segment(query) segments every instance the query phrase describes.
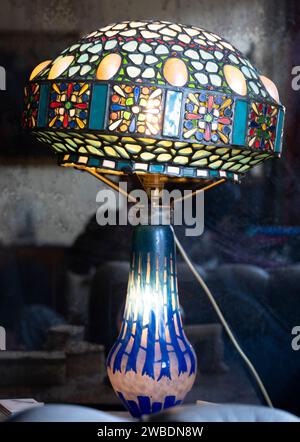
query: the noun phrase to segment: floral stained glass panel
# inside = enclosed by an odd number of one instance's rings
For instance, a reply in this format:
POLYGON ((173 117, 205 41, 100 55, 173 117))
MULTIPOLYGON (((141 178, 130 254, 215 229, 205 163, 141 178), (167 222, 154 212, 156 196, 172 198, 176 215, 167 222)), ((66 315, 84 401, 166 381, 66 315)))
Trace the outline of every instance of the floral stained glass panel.
POLYGON ((154 87, 134 85, 128 85, 120 84, 113 87, 111 98, 108 129, 111 131, 117 131, 123 133, 133 133, 149 135, 157 135, 161 132, 162 118, 162 89, 154 87))
POLYGON ((257 149, 274 150, 274 146, 276 135, 276 130, 278 114, 278 107, 265 103, 266 104, 253 102, 251 106, 249 114, 248 137, 248 143, 249 147, 257 149))
POLYGON ((27 127, 31 129, 35 128, 37 126, 38 112, 39 105, 40 87, 38 83, 31 83, 25 87, 24 94, 24 108, 22 116, 22 121, 23 127, 27 127))
POLYGON ((60 83, 57 82, 52 84, 50 96, 49 113, 49 127, 69 129, 81 129, 86 128, 90 95, 90 85, 86 83, 82 82, 68 83, 64 82, 60 83))
POLYGON ((220 95, 203 92, 198 93, 189 93, 186 100, 183 127, 183 136, 185 139, 194 140, 200 142, 208 142, 229 144, 230 140, 230 136, 232 129, 232 113, 233 99, 226 95, 220 95))

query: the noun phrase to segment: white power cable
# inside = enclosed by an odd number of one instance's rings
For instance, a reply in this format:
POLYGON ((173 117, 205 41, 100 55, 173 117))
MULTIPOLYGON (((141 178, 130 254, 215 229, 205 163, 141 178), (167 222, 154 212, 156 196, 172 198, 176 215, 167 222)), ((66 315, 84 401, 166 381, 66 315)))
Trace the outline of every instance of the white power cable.
POLYGON ((203 289, 214 309, 222 324, 234 346, 248 367, 256 381, 265 400, 269 407, 273 408, 272 402, 260 377, 255 368, 249 359, 243 351, 237 341, 216 301, 213 295, 207 286, 205 282, 187 255, 183 247, 177 237, 175 233, 174 234, 176 245, 180 253, 193 274, 203 289))

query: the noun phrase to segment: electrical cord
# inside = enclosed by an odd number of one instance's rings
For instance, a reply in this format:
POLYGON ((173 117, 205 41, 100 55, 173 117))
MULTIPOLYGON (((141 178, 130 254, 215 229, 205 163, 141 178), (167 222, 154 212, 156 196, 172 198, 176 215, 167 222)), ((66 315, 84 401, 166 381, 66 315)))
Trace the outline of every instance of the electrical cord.
POLYGON ((192 262, 189 258, 180 242, 175 233, 174 232, 175 242, 177 247, 182 257, 188 266, 198 282, 203 289, 211 304, 220 320, 232 343, 238 352, 241 357, 244 361, 255 379, 258 385, 265 400, 269 407, 273 408, 272 402, 260 377, 255 368, 238 343, 233 333, 217 303, 213 295, 192 262))

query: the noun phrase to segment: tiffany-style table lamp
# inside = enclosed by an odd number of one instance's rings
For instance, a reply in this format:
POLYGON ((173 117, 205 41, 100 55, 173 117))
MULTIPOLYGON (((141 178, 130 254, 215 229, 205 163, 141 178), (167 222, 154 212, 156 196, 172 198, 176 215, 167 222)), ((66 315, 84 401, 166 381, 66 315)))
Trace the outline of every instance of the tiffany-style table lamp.
MULTIPOLYGON (((280 156, 282 141, 284 110, 273 82, 260 74, 244 56, 227 41, 215 34, 196 27, 155 21, 126 22, 109 25, 91 33, 60 53, 56 59, 41 62, 31 73, 29 82, 25 89, 24 127, 30 129, 37 139, 50 145, 57 154, 59 165, 85 170, 111 184, 105 174, 138 175, 147 189, 161 189, 167 181, 196 182, 202 187, 214 182, 233 181, 237 183, 246 171, 267 159, 280 156)), ((180 403, 193 384, 197 366, 194 352, 183 331, 178 302, 174 240, 172 228, 167 225, 140 225, 135 228, 126 306, 119 336, 108 357, 107 363, 108 375, 115 391, 134 416, 154 412, 180 403)))

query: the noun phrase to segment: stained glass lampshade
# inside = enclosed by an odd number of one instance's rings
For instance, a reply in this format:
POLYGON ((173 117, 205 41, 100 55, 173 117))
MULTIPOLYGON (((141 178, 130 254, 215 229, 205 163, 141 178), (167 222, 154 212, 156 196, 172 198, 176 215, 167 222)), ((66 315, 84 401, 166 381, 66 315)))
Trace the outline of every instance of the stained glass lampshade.
MULTIPOLYGON (((91 33, 60 53, 54 60, 43 61, 32 71, 25 93, 23 124, 39 140, 50 145, 57 154, 59 164, 102 174, 114 173, 164 177, 168 179, 181 178, 198 182, 221 179, 237 181, 252 167, 281 153, 284 113, 275 84, 260 73, 243 54, 218 35, 196 27, 156 21, 126 22, 107 26, 91 33)), ((196 371, 195 355, 183 332, 178 305, 173 234, 169 226, 138 226, 135 233, 126 307, 120 335, 108 358, 108 372, 114 388, 133 415, 137 416, 179 404, 193 384, 196 371)))

